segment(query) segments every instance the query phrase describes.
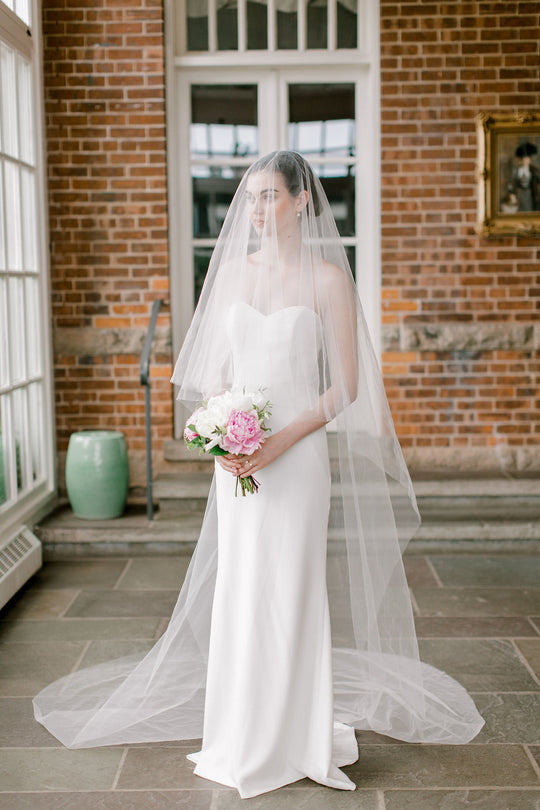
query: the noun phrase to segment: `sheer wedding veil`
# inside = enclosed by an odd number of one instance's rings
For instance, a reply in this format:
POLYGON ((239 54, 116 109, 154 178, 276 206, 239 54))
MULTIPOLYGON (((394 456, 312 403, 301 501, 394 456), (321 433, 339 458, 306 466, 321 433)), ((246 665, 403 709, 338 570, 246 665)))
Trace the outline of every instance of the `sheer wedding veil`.
MULTIPOLYGON (((347 258, 325 192, 307 162, 296 152, 276 152, 258 160, 244 175, 229 209, 212 256, 200 299, 171 378, 188 410, 207 397, 233 387, 235 370, 227 331, 244 306, 256 311, 260 328, 286 308, 308 309, 310 327, 297 336, 302 350, 279 362, 294 362, 294 385, 278 393, 296 420, 314 419, 327 424, 332 478, 331 505, 328 530, 327 580, 332 626, 335 708, 336 719, 362 729, 370 729, 406 741, 463 743, 475 736, 483 723, 470 697, 454 679, 419 660, 411 603, 400 555, 420 523, 414 493, 390 414, 380 372, 347 258)), ((82 669, 44 689, 34 700, 36 717, 66 745, 75 748, 127 742, 197 738, 202 735, 205 684, 212 600, 217 566, 217 520, 215 488, 212 484, 201 533, 168 628, 150 651, 82 669)), ((359 256, 357 273, 367 272, 359 256)))

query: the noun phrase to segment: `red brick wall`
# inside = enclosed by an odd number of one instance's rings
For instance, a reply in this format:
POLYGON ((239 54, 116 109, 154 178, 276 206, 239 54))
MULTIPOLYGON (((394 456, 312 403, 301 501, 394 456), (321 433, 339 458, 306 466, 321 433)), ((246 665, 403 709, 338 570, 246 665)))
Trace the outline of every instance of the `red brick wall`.
MULTIPOLYGON (((163 13, 161 0, 43 0, 44 66, 53 321, 55 348, 55 379, 58 449, 64 451, 71 431, 90 428, 112 428, 124 431, 132 457, 144 449, 144 394, 138 378, 139 355, 125 346, 130 335, 141 338, 155 297, 168 298, 168 278, 163 13), (84 337, 85 350, 75 346, 84 337)), ((172 406, 170 352, 153 357, 152 417, 154 446, 161 448, 161 440, 171 436, 172 406)), ((158 323, 169 326, 168 307, 158 323)))
MULTIPOLYGON (((540 240, 509 236, 484 238, 476 235, 475 112, 538 108, 540 100, 539 61, 540 11, 536 2, 416 2, 381 0, 383 319, 387 351, 384 357, 385 380, 398 432, 409 458, 421 469, 448 453, 459 451, 457 465, 474 465, 474 450, 490 450, 496 459, 504 448, 533 446, 539 435, 538 356, 531 349, 530 330, 540 305, 540 240), (497 333, 485 342, 482 336, 485 328, 497 333), (443 330, 433 341, 429 334, 435 327, 443 330), (419 348, 413 337, 421 333, 423 343, 419 348), (468 339, 458 330, 469 328, 468 339)), ((43 0, 45 87, 57 427, 60 455, 65 450, 70 432, 83 428, 119 428, 127 435, 131 461, 141 465, 144 455, 143 392, 138 380, 138 350, 154 297, 168 297, 163 11, 160 0, 43 0)), ((153 447, 159 459, 162 439, 172 437, 171 355, 165 339, 153 360, 153 447)), ((166 333, 170 325, 167 308, 159 323, 166 333)))
POLYGON ((477 198, 475 174, 476 140, 474 115, 480 111, 538 110, 540 102, 539 56, 540 6, 537 2, 417 2, 381 0, 383 322, 397 334, 397 326, 414 330, 446 323, 449 335, 459 335, 460 324, 471 327, 471 346, 450 340, 447 350, 439 344, 436 351, 394 350, 385 355, 385 380, 398 432, 405 447, 479 447, 538 444, 540 430, 539 361, 529 342, 501 349, 482 350, 481 328, 498 326, 501 335, 513 326, 533 324, 540 308, 540 239, 511 236, 482 238, 475 233, 477 198))

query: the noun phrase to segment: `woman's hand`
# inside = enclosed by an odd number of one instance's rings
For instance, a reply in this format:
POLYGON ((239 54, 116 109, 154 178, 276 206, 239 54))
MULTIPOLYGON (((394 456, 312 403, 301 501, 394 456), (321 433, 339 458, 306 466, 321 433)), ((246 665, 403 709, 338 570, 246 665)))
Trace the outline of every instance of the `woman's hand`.
POLYGON ((252 475, 272 462, 276 459, 294 443, 286 430, 283 430, 266 438, 259 449, 249 456, 243 456, 232 454, 225 456, 216 456, 217 460, 221 467, 235 476, 245 477, 252 475))

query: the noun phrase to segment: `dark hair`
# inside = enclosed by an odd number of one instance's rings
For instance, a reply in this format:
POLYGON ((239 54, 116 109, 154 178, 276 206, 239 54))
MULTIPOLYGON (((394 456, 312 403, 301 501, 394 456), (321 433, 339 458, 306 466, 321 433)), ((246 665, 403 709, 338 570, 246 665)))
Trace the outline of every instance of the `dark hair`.
POLYGON ((530 157, 533 155, 537 154, 538 150, 535 144, 527 141, 527 142, 520 144, 517 148, 515 154, 517 158, 530 157))
POLYGON ((314 216, 319 216, 321 208, 320 201, 320 196, 316 188, 314 172, 308 162, 298 152, 282 150, 270 153, 260 158, 250 167, 248 174, 272 170, 280 173, 290 194, 295 197, 305 188, 308 192, 309 198, 306 208, 307 212, 313 209, 314 216))

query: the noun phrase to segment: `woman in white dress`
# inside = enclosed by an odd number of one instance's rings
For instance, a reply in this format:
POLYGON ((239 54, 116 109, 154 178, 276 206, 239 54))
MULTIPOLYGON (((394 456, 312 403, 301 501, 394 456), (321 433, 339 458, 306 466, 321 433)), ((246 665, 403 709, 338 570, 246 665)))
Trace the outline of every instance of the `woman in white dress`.
POLYGON ((351 791, 356 786, 341 769, 359 757, 354 729, 369 729, 407 741, 465 743, 484 725, 470 697, 454 679, 419 660, 410 599, 400 554, 419 524, 414 493, 395 432, 352 275, 323 189, 306 161, 295 152, 277 152, 260 159, 246 173, 231 205, 215 248, 197 309, 171 378, 179 387, 178 398, 189 408, 219 391, 263 388, 272 405, 271 433, 253 456, 218 458, 201 534, 168 629, 147 655, 131 656, 77 672, 50 685, 34 699, 36 718, 70 748, 120 743, 202 738, 201 750, 189 754, 197 775, 236 788, 244 799, 308 777, 322 784, 351 791), (235 497, 235 476, 254 474, 261 485, 257 494, 235 497))

